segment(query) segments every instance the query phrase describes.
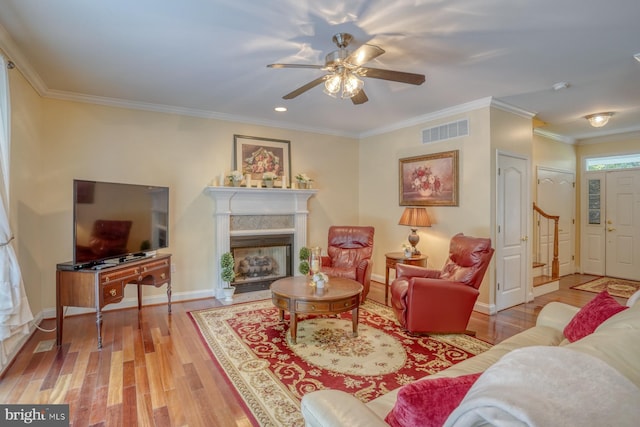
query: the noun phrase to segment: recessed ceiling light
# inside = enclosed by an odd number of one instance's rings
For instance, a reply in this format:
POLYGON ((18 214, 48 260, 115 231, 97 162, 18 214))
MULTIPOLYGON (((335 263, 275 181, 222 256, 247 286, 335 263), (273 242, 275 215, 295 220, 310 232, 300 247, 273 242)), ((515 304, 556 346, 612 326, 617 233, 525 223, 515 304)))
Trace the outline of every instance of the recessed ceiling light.
POLYGON ((287 108, 285 107, 274 107, 275 111, 280 112, 286 112, 287 110, 287 108))

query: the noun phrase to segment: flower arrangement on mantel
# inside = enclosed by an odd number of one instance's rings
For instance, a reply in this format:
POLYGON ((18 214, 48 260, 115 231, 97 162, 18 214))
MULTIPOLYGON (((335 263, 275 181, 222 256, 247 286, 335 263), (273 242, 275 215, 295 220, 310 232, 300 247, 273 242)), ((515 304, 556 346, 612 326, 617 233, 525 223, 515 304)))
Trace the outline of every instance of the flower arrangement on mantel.
POLYGON ((303 173, 298 173, 295 177, 297 181, 300 188, 307 188, 308 184, 313 181, 307 174, 303 173))
POLYGON ((263 181, 267 187, 273 187, 273 184, 277 177, 276 173, 272 172, 264 172, 262 176, 263 181))
POLYGON ((235 186, 239 186, 243 178, 243 176, 241 172, 237 170, 235 170, 231 172, 230 173, 227 177, 231 183, 235 186))

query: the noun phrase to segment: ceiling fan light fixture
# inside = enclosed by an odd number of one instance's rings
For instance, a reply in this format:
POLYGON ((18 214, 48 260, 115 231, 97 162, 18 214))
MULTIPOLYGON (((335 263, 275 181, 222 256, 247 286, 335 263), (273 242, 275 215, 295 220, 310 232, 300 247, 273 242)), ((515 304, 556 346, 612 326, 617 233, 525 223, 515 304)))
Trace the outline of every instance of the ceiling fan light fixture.
POLYGON ((335 74, 329 78, 325 82, 325 93, 333 97, 339 92, 342 85, 342 76, 338 74, 335 74))
POLYGON ((586 119, 588 120, 592 127, 600 128, 606 125, 613 114, 612 112, 605 112, 601 113, 598 113, 585 116, 586 119))
POLYGON ((354 96, 363 88, 364 82, 352 73, 349 73, 344 76, 343 85, 342 98, 345 99, 350 98, 354 96))

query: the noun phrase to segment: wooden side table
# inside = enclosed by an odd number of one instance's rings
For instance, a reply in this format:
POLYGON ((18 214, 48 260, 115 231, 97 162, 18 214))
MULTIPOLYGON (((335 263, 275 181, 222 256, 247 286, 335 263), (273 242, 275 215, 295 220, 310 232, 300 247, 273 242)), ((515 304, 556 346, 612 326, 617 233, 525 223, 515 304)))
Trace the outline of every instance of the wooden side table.
POLYGON ((428 257, 422 254, 418 255, 414 255, 410 257, 405 257, 404 252, 393 252, 384 254, 386 258, 385 285, 385 305, 389 304, 388 303, 389 281, 389 269, 396 269, 396 264, 406 264, 419 266, 426 267, 428 257))

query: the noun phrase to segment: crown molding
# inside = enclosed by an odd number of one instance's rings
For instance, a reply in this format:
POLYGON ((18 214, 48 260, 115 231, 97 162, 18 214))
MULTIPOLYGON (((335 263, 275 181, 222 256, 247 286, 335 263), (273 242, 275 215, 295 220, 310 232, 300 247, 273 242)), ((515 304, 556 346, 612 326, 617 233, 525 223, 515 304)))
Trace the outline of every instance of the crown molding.
POLYGON ((122 108, 139 110, 209 119, 248 124, 300 131, 351 138, 358 138, 357 133, 341 132, 330 129, 299 126, 281 122, 268 120, 261 120, 243 116, 227 114, 211 111, 197 109, 177 107, 167 105, 129 101, 117 98, 111 98, 61 91, 48 90, 44 96, 49 98, 109 106, 122 108))
POLYGON ((627 128, 615 133, 607 134, 590 138, 581 139, 577 141, 577 145, 586 145, 604 143, 621 141, 630 140, 636 140, 640 139, 640 126, 627 128))
POLYGON ((550 132, 545 130, 539 129, 534 129, 533 132, 537 135, 553 140, 564 143, 572 145, 576 145, 576 139, 562 135, 550 132))
POLYGON ((457 114, 460 114, 491 106, 492 100, 491 96, 474 101, 441 110, 412 118, 404 121, 398 122, 392 125, 378 128, 359 134, 359 138, 374 136, 417 125, 423 124, 427 122, 444 118, 457 114))
POLYGON ((511 113, 515 114, 521 117, 528 119, 533 119, 537 113, 526 110, 507 103, 496 98, 491 98, 491 106, 498 109, 511 113))
POLYGON ((31 64, 21 52, 11 37, 4 27, 0 25, 0 48, 8 58, 13 62, 15 66, 35 90, 41 97, 46 96, 47 88, 44 82, 31 64))

